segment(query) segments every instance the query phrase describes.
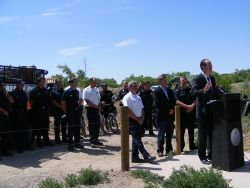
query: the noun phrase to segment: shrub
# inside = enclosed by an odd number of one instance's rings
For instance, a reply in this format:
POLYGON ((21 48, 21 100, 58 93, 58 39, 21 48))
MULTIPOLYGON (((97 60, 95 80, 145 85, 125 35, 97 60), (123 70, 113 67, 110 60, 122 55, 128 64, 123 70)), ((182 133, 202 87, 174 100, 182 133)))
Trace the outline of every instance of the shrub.
POLYGON ((225 180, 223 177, 221 172, 217 170, 211 168, 209 169, 203 168, 199 170, 196 170, 191 167, 186 166, 182 166, 179 170, 174 170, 169 178, 163 183, 163 187, 170 188, 183 188, 181 187, 190 188, 228 188, 229 186, 229 180, 225 180))
POLYGON ((73 174, 68 175, 64 180, 65 182, 65 187, 67 188, 71 187, 75 187, 79 184, 77 175, 73 174))
POLYGON ((60 182, 56 180, 51 178, 48 178, 44 180, 39 183, 38 187, 41 188, 63 188, 63 183, 60 182))
POLYGON ((103 172, 99 170, 94 170, 90 167, 86 169, 82 169, 79 173, 78 180, 81 185, 94 185, 108 181, 108 172, 103 172))

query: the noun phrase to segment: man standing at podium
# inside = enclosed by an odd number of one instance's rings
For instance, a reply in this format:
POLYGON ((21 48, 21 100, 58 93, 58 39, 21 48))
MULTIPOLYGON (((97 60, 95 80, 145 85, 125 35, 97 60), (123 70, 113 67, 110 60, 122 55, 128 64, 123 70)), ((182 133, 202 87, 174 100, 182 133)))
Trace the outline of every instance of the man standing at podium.
POLYGON ((200 159, 203 164, 210 164, 212 159, 212 135, 213 129, 212 114, 208 109, 208 102, 211 100, 215 100, 216 98, 216 91, 215 87, 216 85, 214 77, 210 75, 212 71, 212 64, 210 60, 208 59, 203 59, 200 63, 201 73, 193 79, 192 84, 192 93, 196 99, 196 116, 198 124, 198 155, 200 159), (209 148, 208 155, 206 155, 206 150, 207 146, 209 148), (207 141, 207 137, 208 139, 208 144, 207 141))

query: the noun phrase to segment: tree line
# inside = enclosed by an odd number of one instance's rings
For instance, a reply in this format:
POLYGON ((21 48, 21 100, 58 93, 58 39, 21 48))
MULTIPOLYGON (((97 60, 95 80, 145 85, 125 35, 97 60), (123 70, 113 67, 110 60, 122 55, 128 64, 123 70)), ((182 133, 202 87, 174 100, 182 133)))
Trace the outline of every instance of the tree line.
MULTIPOLYGON (((219 85, 223 87, 226 92, 232 92, 232 84, 237 83, 242 83, 241 89, 242 89, 241 93, 244 95, 248 95, 250 98, 250 69, 243 69, 239 70, 237 69, 232 73, 220 74, 216 72, 211 73, 215 77, 217 85, 219 85)), ((58 69, 63 73, 54 75, 50 78, 55 78, 63 80, 64 86, 68 86, 68 81, 69 79, 74 77, 78 79, 78 83, 79 87, 83 88, 88 86, 88 79, 90 79, 86 76, 86 72, 83 70, 79 69, 75 72, 73 72, 70 68, 70 67, 65 64, 66 65, 57 65, 58 69)), ((153 85, 157 85, 157 81, 154 77, 141 75, 137 76, 136 77, 133 73, 128 77, 123 79, 128 81, 133 80, 135 80, 139 82, 144 82, 148 81, 153 85)), ((189 72, 185 71, 181 72, 166 73, 165 75, 168 81, 180 76, 185 76, 187 77, 189 81, 191 81, 195 75, 193 75, 189 72)), ((117 83, 117 81, 113 78, 104 78, 106 79, 97 78, 97 84, 100 85, 103 83, 107 83, 111 88, 116 88, 121 86, 121 83, 117 83)))

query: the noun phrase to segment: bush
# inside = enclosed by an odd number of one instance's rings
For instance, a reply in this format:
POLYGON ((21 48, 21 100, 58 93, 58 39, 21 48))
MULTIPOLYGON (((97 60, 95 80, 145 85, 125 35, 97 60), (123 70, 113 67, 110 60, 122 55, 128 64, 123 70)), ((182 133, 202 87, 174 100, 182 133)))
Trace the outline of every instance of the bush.
POLYGON ((44 180, 39 183, 38 187, 41 188, 63 188, 63 183, 60 182, 56 180, 51 178, 48 178, 44 180))
POLYGON ((65 179, 64 178, 66 188, 71 187, 75 187, 79 184, 77 175, 73 174, 68 175, 65 179))
POLYGON ((82 169, 79 173, 80 173, 78 177, 78 180, 81 185, 94 185, 108 181, 108 172, 103 172, 99 170, 94 170, 90 167, 86 169, 82 169))
POLYGON ((229 180, 225 180, 223 177, 221 172, 212 168, 208 169, 203 168, 199 170, 196 170, 191 167, 186 166, 182 166, 179 170, 174 170, 168 180, 167 180, 163 183, 163 187, 170 188, 183 188, 181 187, 190 188, 228 188, 229 186, 229 180))

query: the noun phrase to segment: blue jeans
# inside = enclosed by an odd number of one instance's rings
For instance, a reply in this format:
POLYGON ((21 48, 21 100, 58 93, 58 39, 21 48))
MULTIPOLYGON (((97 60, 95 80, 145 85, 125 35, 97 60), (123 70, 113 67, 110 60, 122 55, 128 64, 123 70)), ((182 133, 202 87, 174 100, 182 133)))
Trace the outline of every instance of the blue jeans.
POLYGON ((171 142, 172 141, 173 129, 173 121, 169 119, 170 120, 161 121, 157 123, 158 125, 158 134, 157 143, 158 147, 157 151, 159 154, 159 152, 163 153, 164 147, 164 142, 165 136, 166 134, 166 153, 167 153, 171 150, 173 150, 171 142))
POLYGON ((137 124, 137 122, 133 121, 129 121, 130 125, 130 133, 132 137, 132 158, 138 158, 139 156, 139 152, 141 153, 144 159, 147 159, 150 155, 146 150, 142 142, 141 137, 142 133, 141 133, 143 128, 142 126, 137 124))

